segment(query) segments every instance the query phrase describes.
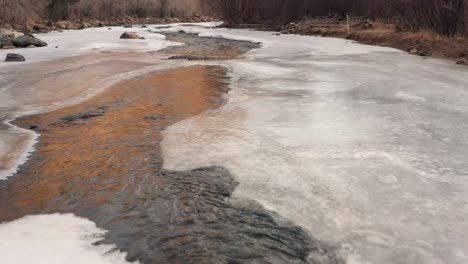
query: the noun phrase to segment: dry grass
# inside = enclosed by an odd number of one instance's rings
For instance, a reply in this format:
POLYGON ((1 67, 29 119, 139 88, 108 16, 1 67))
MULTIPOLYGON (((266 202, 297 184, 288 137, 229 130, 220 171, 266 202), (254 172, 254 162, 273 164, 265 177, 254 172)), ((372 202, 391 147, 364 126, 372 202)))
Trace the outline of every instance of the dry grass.
POLYGON ((394 25, 378 22, 374 24, 372 29, 364 29, 360 26, 350 27, 350 34, 348 34, 346 24, 343 22, 320 19, 313 19, 289 25, 283 28, 282 33, 288 33, 310 35, 317 35, 331 37, 337 37, 351 39, 362 43, 390 47, 408 51, 413 48, 422 51, 430 53, 436 57, 456 59, 463 59, 468 60, 468 38, 461 38, 449 39, 443 36, 430 32, 419 32, 415 33, 407 32, 397 32, 394 25))

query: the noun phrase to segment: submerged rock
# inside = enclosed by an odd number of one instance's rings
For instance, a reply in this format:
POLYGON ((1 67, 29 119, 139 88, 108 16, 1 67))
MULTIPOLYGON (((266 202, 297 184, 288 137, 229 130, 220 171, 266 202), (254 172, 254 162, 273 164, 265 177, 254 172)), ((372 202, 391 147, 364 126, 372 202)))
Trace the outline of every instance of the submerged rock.
POLYGON ((43 47, 48 45, 46 42, 39 39, 29 34, 30 35, 26 35, 20 36, 12 40, 12 43, 17 47, 29 47, 27 46, 33 45, 37 47, 43 47))
POLYGON ((5 61, 8 62, 24 62, 25 60, 24 56, 20 55, 21 54, 10 53, 8 54, 7 55, 5 61))

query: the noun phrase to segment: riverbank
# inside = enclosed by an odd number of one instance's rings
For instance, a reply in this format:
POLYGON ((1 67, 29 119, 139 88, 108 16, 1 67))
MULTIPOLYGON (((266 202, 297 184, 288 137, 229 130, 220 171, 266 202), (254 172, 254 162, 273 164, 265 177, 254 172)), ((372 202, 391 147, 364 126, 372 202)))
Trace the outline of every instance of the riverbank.
POLYGON ((2 27, 8 30, 14 30, 25 33, 46 33, 58 30, 77 30, 95 27, 113 27, 120 26, 131 27, 134 25, 157 24, 186 23, 196 23, 214 21, 214 19, 206 16, 202 16, 198 14, 193 14, 192 16, 184 17, 166 17, 168 18, 150 17, 124 16, 111 18, 106 20, 102 20, 87 18, 69 20, 65 20, 49 23, 48 20, 35 20, 29 19, 23 24, 3 25, 2 27))
POLYGON ((454 60, 457 64, 464 65, 468 65, 468 39, 460 37, 452 39, 426 31, 413 33, 400 31, 395 24, 367 21, 362 19, 352 20, 350 23, 349 35, 346 19, 330 18, 320 17, 318 18, 308 18, 290 23, 281 27, 271 27, 267 25, 233 25, 230 27, 253 28, 261 30, 272 30, 280 32, 282 34, 293 34, 342 38, 357 41, 364 44, 395 48, 416 55, 424 57, 433 57, 454 60))

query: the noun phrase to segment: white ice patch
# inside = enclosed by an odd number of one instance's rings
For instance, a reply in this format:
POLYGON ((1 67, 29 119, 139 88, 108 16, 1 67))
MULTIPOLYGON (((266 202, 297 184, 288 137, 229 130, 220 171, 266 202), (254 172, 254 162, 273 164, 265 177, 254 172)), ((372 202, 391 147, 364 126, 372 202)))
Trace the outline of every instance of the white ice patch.
POLYGON ((98 49, 109 50, 115 49, 123 46, 120 45, 122 44, 107 42, 95 42, 97 43, 85 44, 83 48, 80 48, 80 50, 94 50, 98 49))
POLYGON ((34 150, 34 145, 38 142, 39 135, 33 131, 20 128, 10 124, 11 120, 8 120, 2 123, 9 128, 5 130, 0 130, 0 160, 8 161, 8 164, 3 164, 0 168, 0 180, 4 180, 18 172, 18 166, 25 163, 30 155, 34 150), (9 150, 7 151, 1 151, 3 150, 9 150))
POLYGON ((125 264, 130 263, 125 260, 126 253, 115 250, 114 246, 110 245, 92 245, 104 238, 106 231, 96 227, 95 223, 83 218, 77 217, 71 214, 62 215, 56 214, 50 215, 41 215, 27 216, 15 221, 0 224, 0 263, 11 264, 65 264, 125 264))

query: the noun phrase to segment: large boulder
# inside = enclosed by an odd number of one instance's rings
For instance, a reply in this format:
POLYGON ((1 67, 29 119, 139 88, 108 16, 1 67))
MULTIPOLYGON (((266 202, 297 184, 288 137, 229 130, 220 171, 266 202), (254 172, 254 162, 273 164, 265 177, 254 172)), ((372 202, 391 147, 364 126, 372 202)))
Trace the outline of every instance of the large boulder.
POLYGON ((25 60, 24 56, 20 55, 21 54, 9 53, 6 57, 5 62, 24 62, 25 60))
POLYGON ((28 34, 29 35, 20 36, 12 40, 13 44, 17 47, 27 47, 31 45, 33 45, 37 47, 43 47, 48 45, 47 43, 37 38, 32 35, 28 34))
POLYGON ((125 32, 119 37, 122 39, 140 39, 140 35, 139 37, 135 32, 125 32))

